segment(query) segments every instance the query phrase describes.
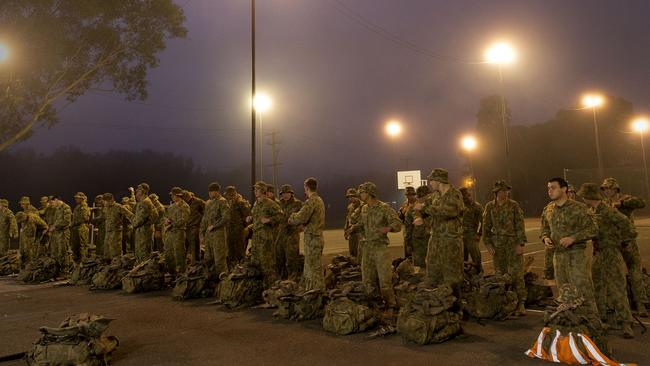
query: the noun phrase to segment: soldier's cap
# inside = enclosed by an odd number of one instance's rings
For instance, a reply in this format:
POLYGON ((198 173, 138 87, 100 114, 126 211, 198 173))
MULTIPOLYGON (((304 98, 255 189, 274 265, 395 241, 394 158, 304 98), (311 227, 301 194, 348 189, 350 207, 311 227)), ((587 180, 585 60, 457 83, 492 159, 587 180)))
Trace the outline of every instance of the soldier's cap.
POLYGON ((31 202, 30 203, 30 198, 26 196, 24 196, 19 200, 19 204, 30 204, 31 202))
POLYGON ((233 186, 228 186, 225 188, 224 195, 228 196, 235 195, 237 192, 235 187, 233 186))
POLYGON ((585 299, 580 290, 576 286, 569 283, 566 283, 561 286, 559 290, 559 295, 556 301, 563 304, 566 304, 574 308, 579 306, 583 304, 585 299))
POLYGON ((512 187, 505 181, 503 180, 499 180, 494 183, 492 192, 495 193, 500 192, 498 191, 507 190, 505 191, 511 190, 512 187))
POLYGON ((267 192, 275 193, 275 186, 272 184, 268 184, 268 183, 266 184, 267 188, 267 192))
POLYGON ((50 196, 50 200, 62 200, 61 196, 59 195, 52 195, 54 196, 50 196))
POLYGON ((209 192, 219 192, 221 189, 221 185, 217 182, 213 182, 209 184, 208 189, 209 192))
POLYGON ((346 192, 346 196, 347 198, 352 197, 358 197, 358 194, 356 189, 354 188, 348 188, 346 192))
POLYGON ((129 203, 130 201, 130 197, 126 196, 124 196, 124 198, 123 196, 121 200, 122 202, 123 203, 129 203))
POLYGON ((47 196, 43 196, 40 198, 40 202, 45 202, 49 201, 49 197, 47 196))
POLYGON ((151 200, 156 201, 159 199, 158 195, 154 193, 153 193, 148 196, 151 200))
POLYGON ((410 186, 407 186, 405 190, 405 195, 416 195, 416 191, 414 187, 410 186))
POLYGON ((147 194, 149 193, 150 187, 147 183, 144 182, 137 185, 136 190, 140 190, 142 193, 147 194))
POLYGON ((253 187, 255 189, 257 189, 265 193, 267 191, 268 187, 268 186, 265 182, 261 181, 259 181, 255 183, 253 187))
POLYGON ((170 192, 170 195, 174 195, 177 196, 182 197, 184 192, 180 187, 173 187, 170 192))
POLYGON ((377 195, 377 187, 374 183, 370 182, 364 182, 359 186, 358 191, 359 194, 364 193, 366 193, 374 197, 378 196, 377 195))
POLYGON ((280 193, 288 193, 295 194, 295 193, 291 185, 287 184, 281 186, 280 193))
POLYGON ((423 198, 427 196, 431 193, 429 186, 425 185, 423 186, 421 186, 416 189, 416 194, 418 198, 423 198))
POLYGON ((111 202, 114 201, 114 197, 112 193, 104 193, 102 196, 102 200, 107 202, 111 202))
POLYGON ((94 200, 96 201, 94 202, 101 201, 103 200, 103 196, 101 193, 100 195, 96 195, 94 200))
POLYGON ((434 181, 439 182, 445 184, 449 184, 448 171, 444 169, 440 168, 436 168, 431 171, 431 172, 427 177, 428 182, 429 181, 434 181))
POLYGON ((5 205, 3 206, 8 206, 9 203, 7 199, 0 199, 0 204, 5 205))
POLYGON ((602 190, 609 189, 615 189, 619 191, 620 191, 620 187, 616 179, 611 177, 607 178, 606 177, 600 187, 602 190))
POLYGON ((584 199, 589 200, 600 200, 604 199, 597 184, 593 183, 584 183, 581 187, 578 193, 578 195, 584 199))
POLYGON ((74 196, 74 198, 79 198, 84 200, 87 199, 86 195, 82 192, 77 192, 74 196))

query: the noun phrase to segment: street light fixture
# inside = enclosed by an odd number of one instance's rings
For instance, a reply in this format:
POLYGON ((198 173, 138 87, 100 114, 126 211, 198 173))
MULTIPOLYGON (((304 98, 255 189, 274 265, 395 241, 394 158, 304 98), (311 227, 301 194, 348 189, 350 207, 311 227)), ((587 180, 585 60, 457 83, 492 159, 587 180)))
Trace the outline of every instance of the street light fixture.
POLYGON ((268 95, 261 93, 256 93, 253 98, 252 103, 253 108, 259 115, 259 142, 260 146, 259 150, 260 168, 259 179, 262 180, 263 178, 263 135, 263 123, 262 121, 263 113, 267 111, 271 108, 273 104, 272 99, 268 95))
POLYGON ((385 132, 392 138, 396 138, 400 135, 402 131, 402 127, 399 121, 390 121, 386 124, 385 128, 385 132))
POLYGON ((476 184, 475 185, 476 178, 474 172, 473 164, 472 159, 472 152, 476 149, 478 145, 478 141, 475 137, 471 135, 467 135, 462 138, 460 142, 461 147, 466 151, 470 168, 471 180, 470 184, 468 184, 466 179, 465 185, 467 188, 471 187, 473 191, 475 199, 477 197, 476 184))
POLYGON ((650 127, 650 121, 645 117, 638 117, 632 121, 632 125, 633 129, 639 133, 641 143, 642 153, 644 168, 645 181, 646 191, 646 197, 650 198, 650 182, 648 173, 648 169, 645 150, 644 143, 644 134, 650 127))
POLYGON ((600 94, 591 93, 583 95, 582 102, 583 106, 592 110, 594 127, 595 135, 595 141, 597 157, 598 171, 598 177, 601 182, 604 177, 604 169, 600 147, 598 125, 596 115, 596 109, 604 104, 605 98, 600 94))

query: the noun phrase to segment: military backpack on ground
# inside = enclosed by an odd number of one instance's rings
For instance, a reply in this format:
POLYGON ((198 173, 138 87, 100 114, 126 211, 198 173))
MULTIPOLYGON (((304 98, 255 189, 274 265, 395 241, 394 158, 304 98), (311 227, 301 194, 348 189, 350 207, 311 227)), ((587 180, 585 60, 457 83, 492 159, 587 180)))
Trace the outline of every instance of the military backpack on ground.
POLYGON ((395 268, 395 272, 397 279, 397 284, 394 286, 394 290, 398 306, 402 307, 414 300, 417 291, 418 285, 426 279, 425 272, 421 271, 416 267, 414 265, 412 259, 407 259, 400 262, 395 268))
POLYGON ((78 263, 75 263, 71 275, 69 282, 74 285, 86 285, 90 284, 94 275, 101 269, 104 264, 103 260, 100 257, 93 257, 85 259, 78 263))
POLYGON ((354 281, 361 281, 361 273, 360 266, 356 259, 352 257, 348 257, 341 255, 337 255, 332 259, 332 263, 328 265, 326 269, 325 279, 326 289, 333 289, 343 283, 354 281))
POLYGON ((161 290, 164 286, 164 274, 163 270, 165 266, 164 258, 158 253, 154 251, 147 260, 137 265, 122 278, 122 289, 128 293, 137 293, 161 290))
POLYGON ((59 269, 53 258, 43 256, 35 259, 29 262, 24 269, 20 271, 17 278, 20 282, 31 284, 36 284, 51 280, 57 276, 59 269))
POLYGON ((377 304, 381 301, 372 295, 372 290, 367 288, 362 282, 347 282, 338 289, 331 290, 328 295, 329 301, 325 308, 325 312, 323 320, 323 328, 327 331, 340 335, 344 335, 361 332, 368 330, 375 326, 379 320, 379 314, 377 310, 377 304))
POLYGON ((248 261, 244 261, 233 268, 229 274, 222 273, 220 280, 215 292, 217 298, 217 302, 231 309, 243 308, 259 304, 263 302, 262 293, 264 289, 261 272, 248 261))
POLYGON ((103 266, 92 278, 90 289, 93 290, 109 290, 121 288, 123 277, 132 269, 135 264, 135 257, 131 254, 127 254, 120 257, 113 258, 109 264, 103 266))
POLYGON ((317 289, 306 291, 295 282, 287 280, 288 281, 278 281, 275 286, 263 292, 263 296, 266 303, 278 309, 273 315, 275 317, 298 321, 315 319, 323 316, 324 299, 322 291, 317 289))
POLYGON ((9 250, 4 256, 0 257, 0 276, 4 276, 9 275, 20 272, 20 256, 18 250, 9 250))
POLYGON ((469 283, 466 282, 462 293, 461 305, 463 310, 471 316, 480 319, 504 319, 513 314, 517 307, 518 299, 516 294, 510 290, 511 284, 511 279, 509 275, 492 275, 482 276, 478 275, 471 278, 469 283))
POLYGON ((185 273, 176 278, 176 282, 172 294, 173 300, 180 300, 205 297, 210 296, 214 291, 214 285, 210 279, 210 274, 205 266, 201 263, 196 263, 195 265, 189 266, 185 273))
POLYGON ((59 328, 40 327, 41 337, 35 343, 31 351, 27 353, 26 360, 29 365, 66 366, 71 365, 94 366, 101 366, 109 364, 113 352, 117 349, 119 342, 116 337, 103 335, 111 320, 99 316, 80 314, 64 321, 59 328))

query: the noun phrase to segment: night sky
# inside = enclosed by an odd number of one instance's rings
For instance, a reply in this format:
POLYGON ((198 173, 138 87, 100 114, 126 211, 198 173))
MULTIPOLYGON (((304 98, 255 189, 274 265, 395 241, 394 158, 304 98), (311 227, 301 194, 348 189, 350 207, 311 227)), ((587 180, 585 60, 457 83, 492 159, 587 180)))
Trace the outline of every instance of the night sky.
MULTIPOLYGON (((518 61, 504 70, 506 96, 511 104, 513 124, 538 124, 552 117, 558 109, 577 107, 581 93, 594 89, 631 100, 639 112, 650 112, 650 1, 523 0, 501 1, 275 0, 257 0, 258 89, 273 96, 274 108, 263 115, 264 132, 278 131, 282 141, 280 156, 282 179, 294 179, 334 172, 351 174, 383 169, 406 168, 404 158, 411 158, 410 167, 427 171, 440 165, 458 176, 462 163, 457 146, 459 136, 474 129, 480 98, 499 91, 497 67, 481 63, 485 48, 495 40, 508 40, 518 50, 518 61), (383 124, 392 117, 401 120, 406 132, 392 143, 384 134, 383 124)), ((149 100, 130 104, 117 94, 88 94, 62 113, 61 123, 49 130, 39 128, 32 139, 12 147, 50 152, 62 146, 75 145, 88 152, 150 149, 173 152, 193 158, 202 167, 234 168, 250 162, 250 113, 248 102, 250 86, 250 1, 239 0, 179 0, 187 16, 188 39, 172 41, 160 56, 161 66, 150 73, 149 100)), ((270 149, 266 146, 264 162, 270 162, 270 149)))

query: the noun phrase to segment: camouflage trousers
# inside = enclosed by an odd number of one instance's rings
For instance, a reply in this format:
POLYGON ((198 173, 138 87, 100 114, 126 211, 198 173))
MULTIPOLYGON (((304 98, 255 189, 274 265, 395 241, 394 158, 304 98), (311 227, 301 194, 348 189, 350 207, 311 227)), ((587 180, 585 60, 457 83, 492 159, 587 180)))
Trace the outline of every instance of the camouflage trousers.
POLYGON ((567 283, 573 284, 583 295, 585 299, 585 304, 589 304, 593 307, 593 311, 597 312, 595 301, 593 285, 591 274, 589 270, 588 263, 585 253, 585 249, 570 249, 568 250, 555 250, 553 262, 554 262, 554 269, 556 284, 558 288, 567 283))
POLYGON ((243 233, 245 228, 240 225, 231 225, 226 228, 227 239, 228 249, 228 263, 231 268, 237 263, 243 259, 245 255, 245 249, 244 237, 243 233))
POLYGON ((623 244, 622 255, 630 278, 632 298, 635 303, 648 303, 650 299, 648 297, 644 283, 643 278, 640 253, 636 239, 623 244))
POLYGON ((277 269, 275 257, 275 249, 276 239, 275 234, 278 232, 274 230, 268 230, 268 232, 257 233, 253 233, 251 248, 251 260, 253 264, 259 267, 263 275, 264 288, 267 289, 273 286, 278 279, 277 269))
POLYGON ((430 235, 427 235, 422 237, 414 236, 412 240, 413 240, 413 250, 412 257, 415 265, 423 269, 426 268, 426 261, 428 246, 430 235))
POLYGON ((113 230, 105 232, 103 243, 104 251, 104 258, 109 260, 113 258, 123 256, 122 245, 122 230, 113 230))
POLYGON ((219 229, 215 229, 211 232, 207 232, 204 239, 205 243, 204 262, 213 272, 211 272, 217 276, 223 272, 228 272, 228 266, 227 262, 228 254, 228 249, 226 231, 223 227, 219 229))
POLYGON ((185 249, 186 239, 186 230, 182 229, 170 229, 165 232, 164 241, 164 253, 168 271, 173 274, 181 274, 185 272, 186 266, 186 253, 185 249))
POLYGON ((300 237, 298 232, 289 234, 281 231, 276 244, 276 262, 278 275, 282 278, 286 279, 296 275, 301 270, 297 267, 299 259, 299 247, 300 237))
POLYGON ((608 304, 612 306, 618 320, 623 323, 632 322, 633 320, 626 290, 627 286, 625 274, 625 264, 619 248, 613 247, 594 249, 594 256, 592 266, 592 275, 596 304, 602 319, 606 319, 607 316, 608 304))
POLYGON ((555 277, 554 269, 553 260, 555 249, 553 248, 545 247, 544 270, 544 278, 548 280, 553 280, 555 277))
POLYGON ((462 236, 455 237, 432 234, 429 241, 427 255, 426 275, 438 286, 445 283, 454 289, 455 295, 460 295, 460 289, 463 279, 463 245, 462 236))
POLYGON ((413 237, 412 235, 406 236, 408 235, 404 235, 404 258, 407 258, 412 257, 413 253, 413 237))
POLYGON ((361 257, 360 250, 361 234, 359 233, 353 233, 349 235, 348 243, 349 251, 349 255, 356 258, 360 258, 361 257))
POLYGON ((49 244, 50 246, 50 255, 52 259, 56 262, 59 267, 61 271, 67 271, 70 267, 70 259, 71 255, 70 246, 70 229, 64 230, 56 230, 51 233, 49 244))
POLYGON ((498 274, 509 274, 512 280, 514 290, 517 295, 519 302, 525 301, 527 293, 524 280, 523 255, 517 255, 515 246, 519 245, 521 243, 517 243, 516 237, 506 236, 495 236, 494 241, 495 253, 493 258, 494 262, 495 272, 498 274))
POLYGON ((135 229, 134 235, 135 245, 135 256, 137 262, 141 262, 147 259, 151 255, 153 248, 153 226, 146 224, 135 229))
POLYGON ((102 227, 101 227, 96 230, 94 235, 93 236, 93 240, 95 248, 95 255, 99 257, 105 257, 105 247, 104 242, 106 233, 104 228, 102 227))
POLYGON ((10 247, 10 239, 8 235, 0 234, 0 256, 2 256, 6 254, 10 247))
POLYGON ((72 258, 76 263, 88 256, 89 236, 89 228, 87 224, 81 224, 71 228, 70 231, 70 246, 72 254, 72 258))
POLYGON ((463 236, 463 258, 466 263, 470 257, 472 262, 476 265, 478 269, 482 271, 482 261, 480 249, 479 244, 475 234, 471 233, 463 236))
POLYGON ((36 237, 21 234, 19 241, 19 250, 21 262, 22 266, 23 265, 37 257, 38 253, 38 245, 36 237))
POLYGON ((191 263, 193 264, 200 260, 200 252, 201 254, 200 247, 199 230, 199 226, 191 226, 186 229, 186 242, 185 246, 186 252, 190 255, 191 263))
POLYGON ((122 239, 122 252, 125 253, 133 253, 134 251, 134 231, 133 227, 129 225, 130 226, 124 226, 123 230, 122 239))
POLYGON ((304 244, 305 260, 303 274, 303 283, 306 290, 320 289, 325 290, 324 276, 321 259, 324 246, 324 241, 322 235, 314 235, 306 233, 304 235, 304 244))
POLYGON ((162 230, 159 226, 155 225, 154 227, 153 238, 153 246, 152 250, 158 252, 162 253, 164 252, 164 248, 162 230))
POLYGON ((383 298, 389 305, 394 306, 397 304, 395 294, 392 285, 392 272, 391 261, 386 244, 382 242, 363 241, 363 254, 361 262, 362 280, 368 289, 379 289, 383 298))

